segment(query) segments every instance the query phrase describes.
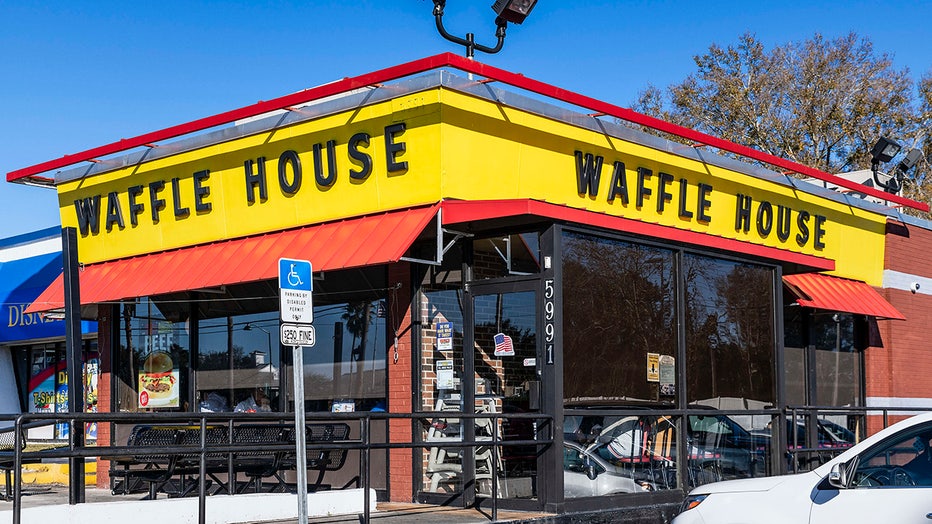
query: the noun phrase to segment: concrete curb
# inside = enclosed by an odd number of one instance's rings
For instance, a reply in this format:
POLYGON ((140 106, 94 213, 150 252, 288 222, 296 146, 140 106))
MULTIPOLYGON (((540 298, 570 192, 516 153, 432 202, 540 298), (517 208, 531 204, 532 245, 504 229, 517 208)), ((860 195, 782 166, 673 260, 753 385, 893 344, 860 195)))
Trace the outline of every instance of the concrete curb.
MULTIPOLYGON (((198 524, 198 499, 189 497, 176 499, 159 499, 152 501, 124 501, 74 505, 62 504, 26 508, 21 511, 22 522, 54 522, 58 524, 99 524, 103 522, 137 522, 144 515, 158 515, 158 520, 175 524, 198 524)), ((292 494, 248 494, 235 496, 223 495, 210 496, 206 500, 205 524, 230 524, 297 519, 297 496, 292 494)), ((361 488, 308 494, 308 517, 323 517, 335 515, 363 513, 364 504, 364 492, 361 488)), ((12 522, 12 511, 0 511, 0 522, 12 522)), ((370 511, 376 512, 376 492, 370 489, 370 511)))

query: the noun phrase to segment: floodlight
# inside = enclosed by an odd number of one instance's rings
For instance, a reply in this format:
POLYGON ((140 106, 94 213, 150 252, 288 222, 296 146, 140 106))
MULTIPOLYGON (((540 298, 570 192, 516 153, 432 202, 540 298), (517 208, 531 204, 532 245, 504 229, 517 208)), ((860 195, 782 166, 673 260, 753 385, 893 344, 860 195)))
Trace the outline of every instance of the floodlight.
POLYGON ((492 7, 498 16, 509 22, 517 24, 521 24, 529 14, 535 5, 537 0, 496 0, 492 7))
MULTIPOLYGON (((894 171, 888 181, 884 182, 880 180, 879 176, 881 164, 891 161, 899 152, 902 148, 900 144, 885 137, 880 137, 871 150, 871 169, 873 176, 874 182, 886 192, 894 194, 898 193, 901 187, 901 183, 898 177, 902 176, 902 173, 894 171)), ((919 159, 914 157, 903 161, 908 163, 908 169, 919 159)))
POLYGON ((878 164, 888 162, 894 158, 898 154, 902 147, 896 142, 885 137, 881 137, 873 147, 871 150, 872 164, 878 164))

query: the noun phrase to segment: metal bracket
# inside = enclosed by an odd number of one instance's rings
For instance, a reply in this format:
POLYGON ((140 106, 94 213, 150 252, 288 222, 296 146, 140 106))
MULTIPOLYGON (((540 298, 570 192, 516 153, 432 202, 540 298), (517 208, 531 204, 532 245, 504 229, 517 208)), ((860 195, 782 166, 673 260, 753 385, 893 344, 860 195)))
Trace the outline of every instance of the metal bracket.
POLYGON ((442 264, 445 253, 458 241, 463 238, 472 238, 473 234, 453 230, 442 227, 442 209, 438 209, 436 217, 436 252, 434 260, 422 259, 407 257, 401 257, 400 260, 404 261, 438 266, 442 264), (450 241, 445 243, 444 234, 454 235, 450 241))
POLYGON ((458 241, 463 238, 472 238, 474 235, 470 233, 461 232, 445 228, 441 228, 442 233, 446 233, 454 235, 454 238, 447 243, 443 248, 441 252, 441 262, 442 260, 442 256, 458 241))

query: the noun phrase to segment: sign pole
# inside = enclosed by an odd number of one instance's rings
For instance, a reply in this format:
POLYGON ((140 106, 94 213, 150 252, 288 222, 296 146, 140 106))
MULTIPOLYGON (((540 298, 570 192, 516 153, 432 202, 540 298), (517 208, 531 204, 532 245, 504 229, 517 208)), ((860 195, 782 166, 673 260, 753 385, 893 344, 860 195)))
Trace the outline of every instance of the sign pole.
POLYGON ((293 386, 295 403, 295 436, 297 461, 298 519, 298 524, 308 524, 307 491, 306 430, 305 420, 303 346, 294 346, 293 351, 293 376, 294 382, 293 386))
POLYGON ((293 380, 295 428, 295 440, 297 465, 298 524, 308 524, 306 434, 303 351, 305 347, 313 347, 315 343, 315 332, 313 324, 313 271, 311 261, 295 259, 281 258, 279 262, 280 326, 281 344, 293 346, 293 380))

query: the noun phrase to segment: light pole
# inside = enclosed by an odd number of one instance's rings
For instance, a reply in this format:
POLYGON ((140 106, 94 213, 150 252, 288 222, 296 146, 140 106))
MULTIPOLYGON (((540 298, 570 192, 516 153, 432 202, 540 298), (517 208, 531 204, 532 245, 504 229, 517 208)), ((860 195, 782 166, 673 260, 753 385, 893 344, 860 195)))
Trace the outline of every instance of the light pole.
POLYGON ((434 5, 433 12, 438 31, 445 39, 466 47, 466 57, 472 59, 475 49, 490 54, 494 54, 500 51, 503 46, 508 22, 521 24, 533 8, 537 0, 498 0, 491 6, 498 16, 495 18, 497 43, 495 47, 489 47, 476 43, 474 33, 467 33, 465 39, 451 35, 444 27, 442 21, 446 0, 433 0, 434 5))
POLYGON ((254 329, 257 329, 263 332, 267 335, 268 341, 267 349, 269 353, 269 358, 271 358, 271 332, 260 326, 250 323, 246 323, 243 328, 244 331, 250 331, 254 329))
POLYGON ((893 194, 898 194, 902 186, 902 181, 908 171, 917 164, 922 157, 922 151, 918 149, 911 149, 890 175, 890 179, 884 183, 879 178, 881 164, 889 162, 901 151, 902 147, 899 143, 885 137, 880 137, 871 150, 871 169, 875 183, 887 192, 893 194))
MULTIPOLYGON (((262 331, 267 335, 268 347, 267 360, 264 359, 261 365, 264 369, 258 371, 260 377, 266 377, 260 382, 256 382, 263 384, 264 391, 263 392, 269 399, 273 398, 273 390, 283 391, 283 377, 277 371, 274 363, 275 359, 271 353, 271 335, 270 331, 256 324, 250 323, 246 323, 243 327, 243 331, 251 331, 255 329, 262 331)), ((255 354, 253 354, 254 366, 259 369, 260 365, 256 360, 255 354)), ((281 365, 281 354, 279 350, 278 360, 281 365)), ((282 346, 278 345, 280 350, 282 346)))

